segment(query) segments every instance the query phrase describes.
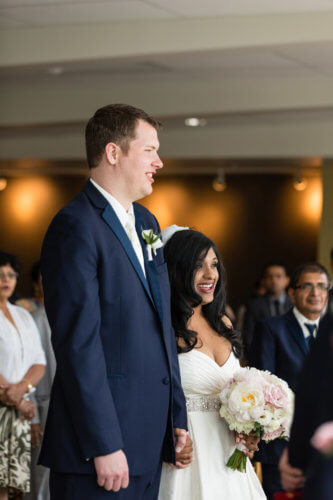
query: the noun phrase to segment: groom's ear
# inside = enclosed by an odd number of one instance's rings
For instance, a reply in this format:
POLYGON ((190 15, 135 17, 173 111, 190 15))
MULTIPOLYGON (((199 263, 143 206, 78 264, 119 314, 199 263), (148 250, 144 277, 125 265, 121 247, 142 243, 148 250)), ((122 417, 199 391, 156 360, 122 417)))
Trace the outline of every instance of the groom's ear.
POLYGON ((119 151, 119 145, 118 147, 116 143, 111 142, 107 144, 105 148, 105 152, 107 160, 111 165, 115 165, 116 163, 119 151))

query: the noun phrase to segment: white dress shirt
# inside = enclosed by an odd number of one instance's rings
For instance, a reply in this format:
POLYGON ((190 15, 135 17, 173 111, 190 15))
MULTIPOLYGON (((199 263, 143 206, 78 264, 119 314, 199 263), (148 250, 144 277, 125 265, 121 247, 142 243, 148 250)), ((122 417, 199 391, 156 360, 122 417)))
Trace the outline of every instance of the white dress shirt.
POLYGON ((313 337, 315 338, 317 334, 320 319, 320 315, 316 320, 310 320, 300 313, 300 311, 295 307, 294 306, 293 311, 293 312, 303 332, 305 339, 307 339, 310 335, 309 329, 305 326, 305 323, 315 325, 316 327, 313 333, 313 337))
POLYGON ((2 311, 0 311, 0 373, 8 382, 14 384, 20 382, 32 365, 37 364, 46 365, 46 360, 45 355, 41 345, 40 337, 36 325, 29 312, 19 306, 13 305, 7 302, 7 306, 15 324, 16 328, 13 325, 6 317, 2 311))
POLYGON ((145 270, 144 259, 143 253, 139 238, 135 228, 135 216, 133 207, 132 203, 128 211, 126 211, 122 204, 115 198, 92 179, 90 178, 91 183, 95 186, 98 191, 103 195, 110 204, 115 212, 121 224, 129 238, 131 242, 140 264, 144 274, 146 276, 145 270))

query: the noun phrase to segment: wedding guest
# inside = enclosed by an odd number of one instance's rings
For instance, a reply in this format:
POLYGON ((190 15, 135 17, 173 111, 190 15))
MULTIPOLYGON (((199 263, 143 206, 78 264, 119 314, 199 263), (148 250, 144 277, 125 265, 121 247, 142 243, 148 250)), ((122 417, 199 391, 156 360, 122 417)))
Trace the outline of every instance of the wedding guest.
POLYGON ((289 445, 289 457, 286 449, 280 461, 281 481, 286 491, 292 492, 303 487, 304 481, 302 470, 306 478, 304 494, 304 500, 331 500, 333 496, 333 457, 326 456, 314 447, 315 443, 313 439, 313 435, 323 423, 333 421, 333 315, 327 315, 321 322, 317 338, 303 366, 298 387, 296 391, 295 410, 289 445))
POLYGON ((39 335, 35 324, 30 314, 22 308, 10 303, 9 300, 14 292, 19 274, 19 266, 15 256, 0 251, 0 397, 0 431, 1 435, 0 446, 0 500, 8 499, 9 490, 24 493, 29 491, 30 481, 30 426, 29 421, 35 416, 35 406, 27 400, 27 396, 31 393, 42 377, 45 370, 45 356, 41 346, 39 335))
MULTIPOLYGON (((333 289, 332 286, 329 292, 329 295, 327 307, 327 313, 333 316, 333 289)), ((330 263, 331 275, 333 275, 333 247, 330 252, 330 263)))
MULTIPOLYGON (((236 318, 236 326, 237 330, 243 332, 244 330, 244 324, 245 316, 247 309, 247 305, 245 304, 241 304, 238 309, 237 311, 236 318)), ((264 284, 264 280, 265 279, 261 278, 257 280, 253 289, 252 294, 251 300, 257 297, 265 295, 267 292, 267 290, 264 284)))
MULTIPOLYGON (((241 337, 233 328, 231 323, 225 315, 226 295, 224 267, 215 244, 202 233, 184 228, 172 227, 163 230, 162 237, 165 242, 165 257, 168 268, 171 290, 171 315, 177 342, 182 384, 186 399, 189 432, 193 442, 193 461, 188 468, 182 468, 183 458, 186 465, 192 460, 181 453, 177 455, 178 470, 164 464, 158 500, 197 500, 223 498, 237 500, 258 500, 266 498, 259 481, 248 458, 245 473, 240 473, 227 468, 226 464, 235 449, 235 435, 219 414, 220 401, 218 396, 223 384, 240 368, 238 359, 241 353, 241 337)), ((257 446, 258 441, 249 437, 246 441, 249 456, 257 446)))
POLYGON ((31 313, 37 309, 42 305, 43 305, 44 299, 41 274, 40 267, 40 261, 33 263, 30 274, 32 286, 32 296, 25 298, 20 298, 15 301, 16 305, 23 307, 31 313))
POLYGON ((262 274, 262 281, 266 290, 265 294, 256 297, 249 301, 245 314, 243 330, 243 336, 247 355, 254 339, 256 324, 263 319, 280 315, 285 313, 291 309, 292 304, 286 290, 289 284, 289 279, 285 265, 278 262, 270 262, 265 265, 262 274))
MULTIPOLYGON (((328 295, 330 279, 327 270, 320 264, 315 262, 301 265, 295 271, 292 276, 289 291, 289 295, 294 306, 292 310, 283 315, 267 319, 259 323, 256 329, 253 343, 249 355, 249 364, 263 370, 268 370, 286 381, 294 392, 304 360, 315 338, 322 312, 326 306, 328 295)), ((263 486, 269 500, 273 499, 274 493, 282 490, 278 467, 278 463, 286 443, 282 440, 276 440, 268 444, 262 443, 260 449, 255 458, 262 463, 263 486)))
POLYGON ((56 367, 56 363, 51 341, 51 332, 44 305, 41 305, 39 308, 32 312, 32 316, 37 326, 41 339, 42 347, 45 353, 47 362, 45 372, 43 377, 36 387, 35 398, 37 409, 37 414, 31 423, 32 454, 31 455, 31 486, 30 493, 24 496, 25 500, 50 500, 49 481, 49 469, 37 463, 40 452, 40 445, 45 426, 49 404, 52 384, 54 378, 56 367))

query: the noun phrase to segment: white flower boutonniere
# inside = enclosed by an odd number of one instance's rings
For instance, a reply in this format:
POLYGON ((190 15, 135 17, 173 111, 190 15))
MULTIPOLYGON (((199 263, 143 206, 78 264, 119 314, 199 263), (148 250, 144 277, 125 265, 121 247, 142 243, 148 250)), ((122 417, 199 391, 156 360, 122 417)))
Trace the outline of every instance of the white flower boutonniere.
POLYGON ((146 243, 147 252, 148 256, 148 260, 151 261, 153 260, 152 253, 152 251, 156 257, 156 250, 164 246, 160 238, 160 234, 155 234, 152 229, 145 229, 147 230, 142 230, 142 236, 146 243))

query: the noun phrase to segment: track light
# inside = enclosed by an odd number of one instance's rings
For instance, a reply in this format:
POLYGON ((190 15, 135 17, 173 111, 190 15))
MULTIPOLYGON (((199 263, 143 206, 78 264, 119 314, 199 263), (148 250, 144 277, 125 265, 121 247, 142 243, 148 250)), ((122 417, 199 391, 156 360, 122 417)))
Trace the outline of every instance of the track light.
POLYGON ((300 175, 295 175, 294 179, 293 184, 294 189, 298 191, 302 191, 306 189, 307 185, 307 180, 303 177, 300 175))
POLYGON ((214 179, 212 185, 214 190, 220 192, 224 191, 227 187, 224 171, 221 169, 220 168, 217 172, 217 176, 214 179))

